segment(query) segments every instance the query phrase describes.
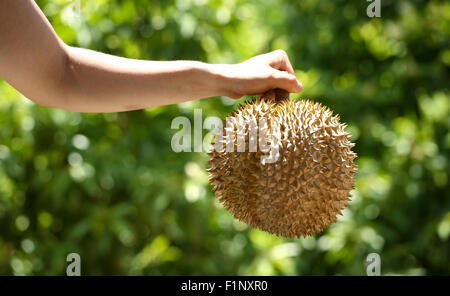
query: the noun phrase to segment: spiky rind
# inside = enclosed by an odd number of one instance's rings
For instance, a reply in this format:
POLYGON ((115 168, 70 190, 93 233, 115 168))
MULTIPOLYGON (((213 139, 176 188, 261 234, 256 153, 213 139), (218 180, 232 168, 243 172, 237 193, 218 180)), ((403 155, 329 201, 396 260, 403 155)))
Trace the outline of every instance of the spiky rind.
POLYGON ((236 218, 256 228, 285 237, 294 237, 307 236, 324 230, 332 222, 336 222, 337 216, 345 208, 350 196, 350 192, 354 187, 354 177, 356 166, 353 161, 357 155, 350 149, 355 145, 349 141, 350 136, 345 131, 346 125, 339 122, 339 115, 333 116, 330 110, 318 103, 314 103, 308 100, 282 100, 277 102, 265 99, 253 99, 229 115, 235 119, 230 138, 226 136, 226 131, 216 137, 216 142, 227 144, 232 139, 240 135, 245 137, 246 145, 245 152, 222 152, 214 151, 210 153, 209 169, 210 183, 214 186, 213 190, 225 207, 236 218), (270 127, 270 121, 275 119, 280 123, 281 139, 278 143, 279 153, 278 161, 272 163, 261 163, 261 156, 267 154, 260 151, 248 152, 248 127, 250 122, 257 122, 261 117, 266 118, 270 127))

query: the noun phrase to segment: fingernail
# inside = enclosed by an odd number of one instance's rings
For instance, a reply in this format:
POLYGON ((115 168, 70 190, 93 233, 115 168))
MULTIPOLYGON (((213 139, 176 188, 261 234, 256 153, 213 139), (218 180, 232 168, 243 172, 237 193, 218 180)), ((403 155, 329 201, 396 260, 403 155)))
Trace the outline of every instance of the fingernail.
POLYGON ((297 79, 297 90, 300 91, 302 90, 303 86, 297 79))

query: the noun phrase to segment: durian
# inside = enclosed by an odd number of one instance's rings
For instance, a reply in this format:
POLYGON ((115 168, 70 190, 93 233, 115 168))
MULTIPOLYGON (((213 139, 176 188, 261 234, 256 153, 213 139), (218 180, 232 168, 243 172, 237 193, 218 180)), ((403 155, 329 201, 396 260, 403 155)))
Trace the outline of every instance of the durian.
POLYGON ((229 123, 215 137, 215 147, 224 147, 210 151, 209 179, 215 193, 223 205, 235 218, 263 231, 286 237, 298 237, 312 235, 326 229, 331 222, 336 222, 337 217, 346 206, 346 202, 350 200, 350 192, 354 187, 354 176, 357 167, 353 162, 356 154, 350 149, 355 145, 349 141, 350 135, 345 131, 346 125, 341 123, 339 115, 335 115, 326 107, 308 100, 290 100, 288 93, 276 89, 276 99, 260 98, 247 102, 231 113, 228 119, 229 123), (269 145, 274 145, 279 149, 274 162, 268 162, 269 152, 259 149, 255 152, 249 151, 251 138, 250 125, 259 122, 262 117, 267 123, 265 130, 258 130, 258 137, 264 137, 269 145), (279 122, 278 141, 271 137, 274 130, 269 128, 272 122, 279 122), (245 138, 245 152, 238 152, 238 137, 245 138), (234 151, 230 152, 225 147, 234 147, 234 151))

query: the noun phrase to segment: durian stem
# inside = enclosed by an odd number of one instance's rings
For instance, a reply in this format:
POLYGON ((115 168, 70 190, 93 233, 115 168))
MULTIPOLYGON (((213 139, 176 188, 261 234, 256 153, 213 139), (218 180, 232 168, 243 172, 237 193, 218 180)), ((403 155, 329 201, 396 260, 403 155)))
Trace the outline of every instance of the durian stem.
POLYGON ((274 88, 275 96, 275 100, 276 102, 280 102, 284 100, 289 99, 289 92, 286 91, 282 89, 278 88, 276 88, 275 90, 274 88))

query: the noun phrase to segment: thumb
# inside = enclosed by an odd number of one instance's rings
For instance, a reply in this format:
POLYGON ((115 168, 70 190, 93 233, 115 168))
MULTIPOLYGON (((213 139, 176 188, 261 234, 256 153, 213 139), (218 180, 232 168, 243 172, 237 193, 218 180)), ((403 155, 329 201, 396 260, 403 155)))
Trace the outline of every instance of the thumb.
POLYGON ((271 82, 270 84, 272 88, 280 88, 285 90, 291 93, 296 93, 302 90, 303 86, 302 85, 296 78, 293 74, 288 73, 284 71, 274 70, 273 74, 271 76, 271 82))

